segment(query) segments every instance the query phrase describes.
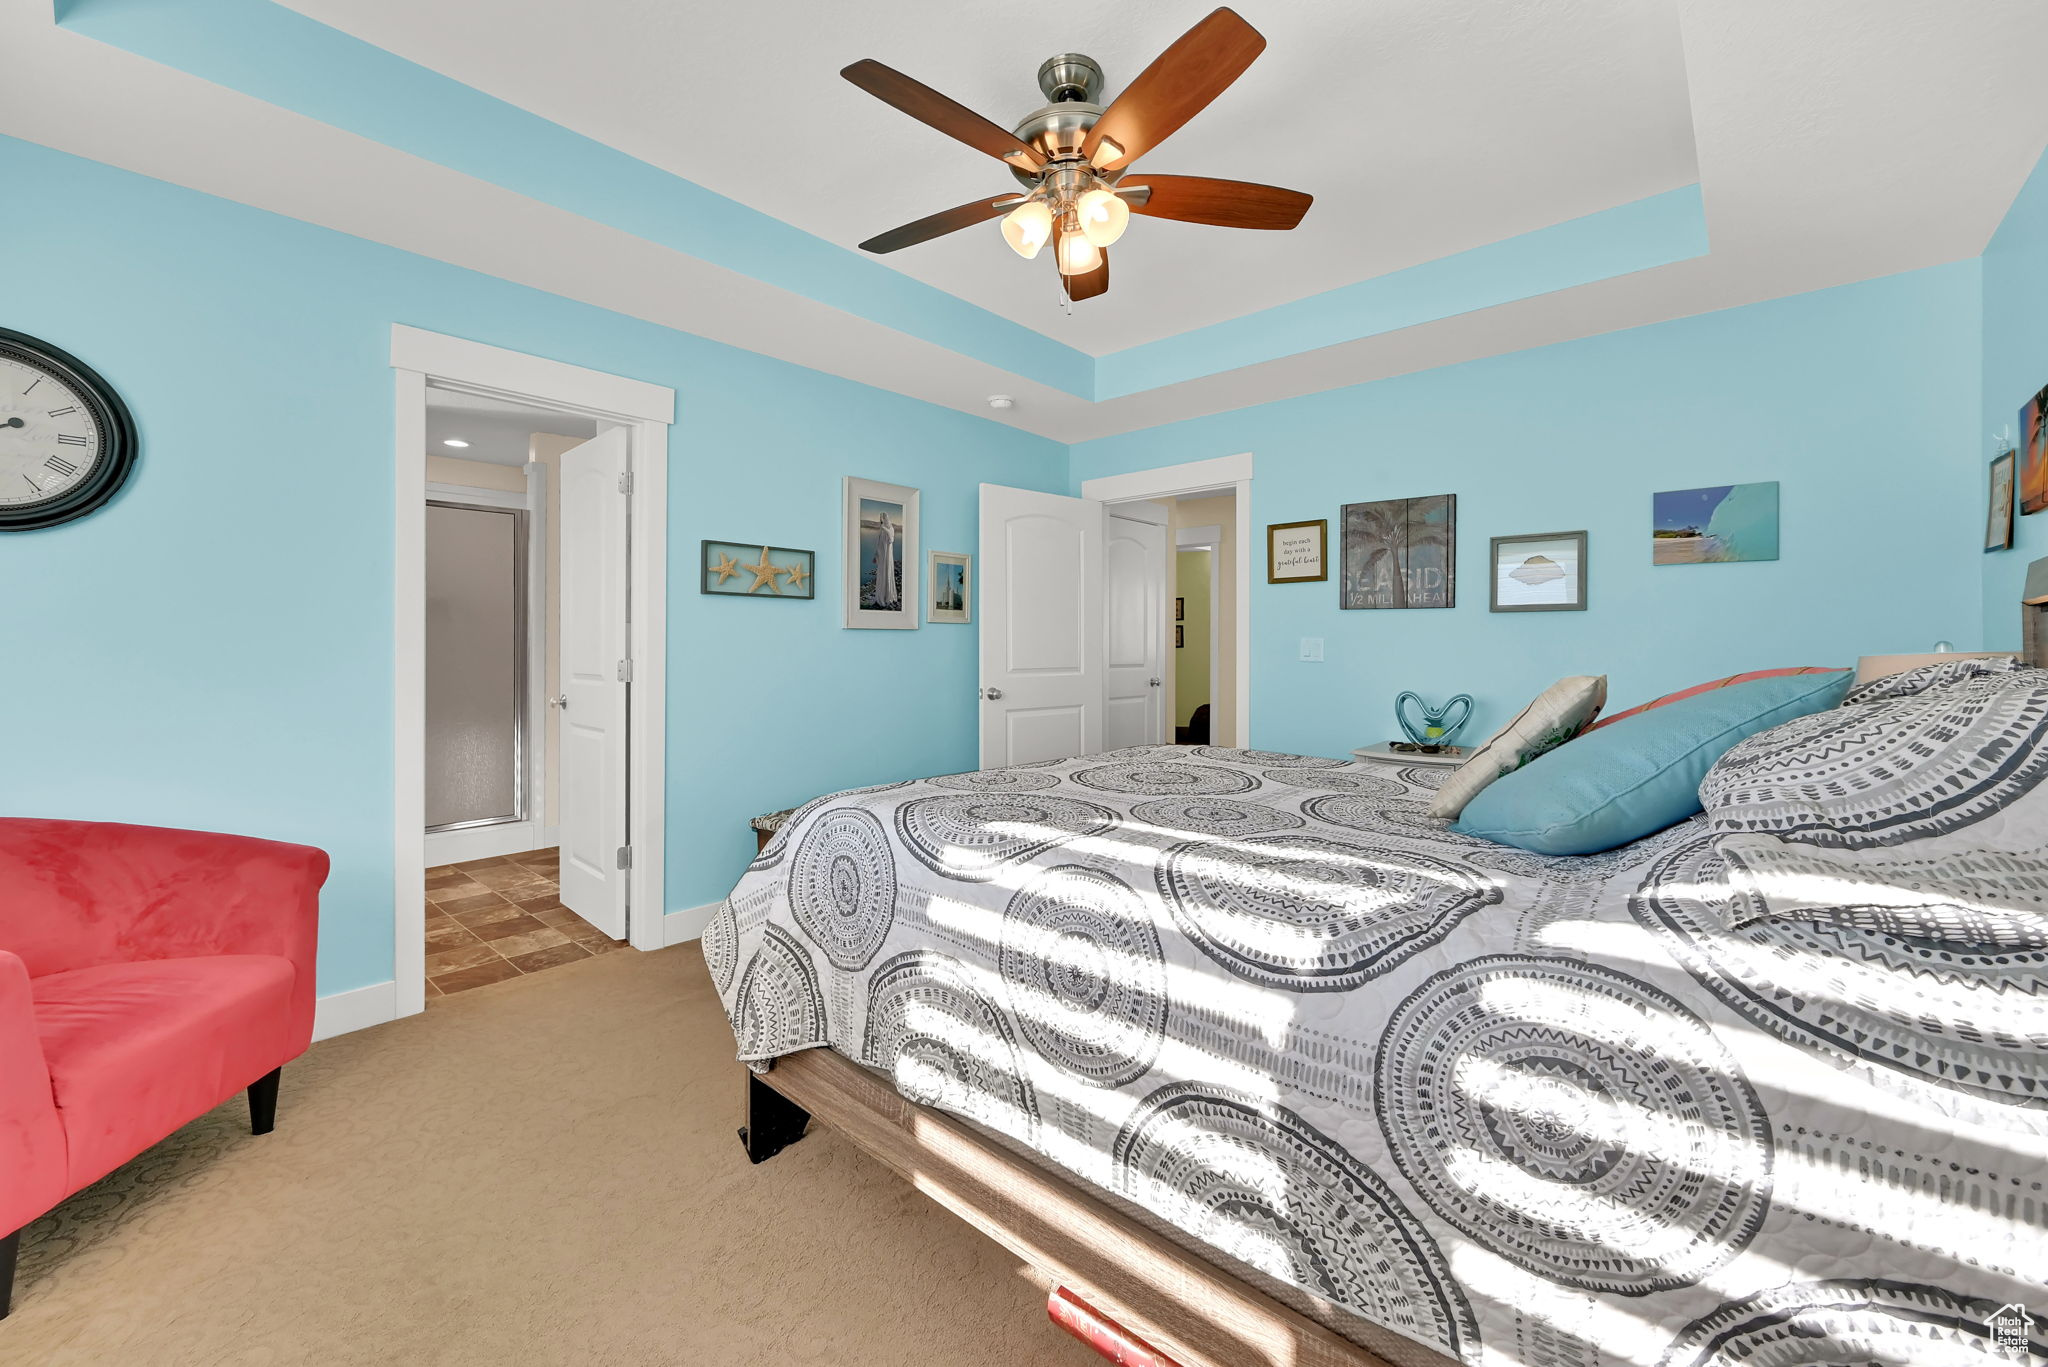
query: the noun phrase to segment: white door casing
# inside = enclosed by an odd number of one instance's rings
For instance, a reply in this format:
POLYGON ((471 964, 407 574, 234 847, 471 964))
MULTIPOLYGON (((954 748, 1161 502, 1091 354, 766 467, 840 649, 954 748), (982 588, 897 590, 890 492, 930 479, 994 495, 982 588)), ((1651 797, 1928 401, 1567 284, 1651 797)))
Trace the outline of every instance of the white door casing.
POLYGON ((393 322, 389 355, 394 378, 392 676, 392 980, 322 999, 315 1026, 319 1038, 425 1009, 425 915, 419 880, 424 858, 424 577, 426 406, 428 383, 624 426, 630 431, 633 473, 628 560, 629 638, 637 672, 627 700, 630 735, 641 751, 627 771, 628 841, 635 851, 628 877, 628 940, 635 949, 653 950, 697 936, 716 905, 665 911, 666 695, 668 476, 675 393, 668 387, 393 322))
POLYGON ((627 565, 630 507, 625 480, 629 449, 627 429, 615 427, 560 455, 560 635, 560 899, 566 907, 616 940, 626 935, 627 878, 618 853, 627 843, 626 781, 628 684, 622 664, 628 658, 627 565))
MULTIPOLYGON (((1250 452, 1084 480, 1080 491, 1083 497, 1108 502, 1162 499, 1200 493, 1231 493, 1234 497, 1234 553, 1231 579, 1235 629, 1228 644, 1227 674, 1235 681, 1235 703, 1232 727, 1226 732, 1219 724, 1215 734, 1233 736, 1231 744, 1248 747, 1254 744, 1251 725, 1251 622, 1255 605, 1251 592, 1251 573, 1257 545, 1251 519, 1254 458, 1250 452)), ((1222 678, 1212 678, 1212 687, 1220 692, 1222 678)))
POLYGON ((1103 561, 1105 654, 1102 749, 1162 743, 1166 738, 1164 704, 1167 639, 1172 630, 1167 593, 1167 509, 1154 503, 1109 505, 1104 522, 1103 561))
POLYGON ((1061 758, 1102 749, 1102 577, 1103 505, 1097 501, 985 484, 980 486, 980 604, 981 766, 989 768, 1061 758))

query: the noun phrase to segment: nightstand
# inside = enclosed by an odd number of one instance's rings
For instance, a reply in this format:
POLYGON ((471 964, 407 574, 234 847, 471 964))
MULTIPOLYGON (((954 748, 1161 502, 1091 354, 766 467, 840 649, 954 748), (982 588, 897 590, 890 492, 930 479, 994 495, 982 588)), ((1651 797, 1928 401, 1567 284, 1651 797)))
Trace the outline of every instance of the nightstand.
POLYGON ((1392 762, 1414 765, 1452 767, 1462 765, 1471 752, 1470 747, 1452 746, 1436 754, 1396 751, 1392 742, 1384 742, 1352 750, 1353 759, 1392 762))

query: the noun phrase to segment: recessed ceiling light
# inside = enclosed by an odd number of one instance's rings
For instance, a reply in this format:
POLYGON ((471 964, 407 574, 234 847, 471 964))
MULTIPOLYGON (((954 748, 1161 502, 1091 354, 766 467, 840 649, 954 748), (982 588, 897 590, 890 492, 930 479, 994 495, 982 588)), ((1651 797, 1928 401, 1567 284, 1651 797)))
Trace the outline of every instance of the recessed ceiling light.
POLYGON ((1009 395, 990 395, 987 401, 990 408, 998 411, 1007 410, 1015 406, 1015 400, 1009 395))
POLYGON ((446 447, 467 449, 470 444, 466 441, 458 439, 444 439, 442 444, 446 447))

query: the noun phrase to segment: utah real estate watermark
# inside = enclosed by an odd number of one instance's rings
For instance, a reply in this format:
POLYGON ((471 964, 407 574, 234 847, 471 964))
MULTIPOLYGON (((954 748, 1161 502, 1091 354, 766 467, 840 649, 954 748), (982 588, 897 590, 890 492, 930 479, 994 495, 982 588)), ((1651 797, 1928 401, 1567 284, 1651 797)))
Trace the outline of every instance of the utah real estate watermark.
POLYGON ((2018 1303, 2009 1303, 1987 1317, 1986 1323, 1991 1345, 1998 1356, 2017 1362, 2025 1362, 2029 1359, 2035 1321, 2024 1306, 2018 1303))

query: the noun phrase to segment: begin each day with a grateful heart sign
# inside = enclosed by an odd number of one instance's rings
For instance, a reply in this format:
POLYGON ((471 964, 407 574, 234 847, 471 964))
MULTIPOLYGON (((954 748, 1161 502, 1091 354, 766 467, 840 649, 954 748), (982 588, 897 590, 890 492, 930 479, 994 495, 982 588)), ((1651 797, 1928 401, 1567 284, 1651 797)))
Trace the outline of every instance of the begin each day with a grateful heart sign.
POLYGON ((1467 694, 1456 695, 1438 707, 1432 707, 1413 691, 1405 691, 1397 696, 1395 706, 1397 721, 1414 744, 1421 745, 1448 746, 1469 719, 1473 706, 1473 699, 1467 694), (1411 719, 1408 712, 1410 702, 1420 714, 1420 722, 1411 719))
POLYGON ((1268 525, 1268 583, 1325 581, 1328 577, 1326 552, 1327 520, 1306 521, 1268 525))

